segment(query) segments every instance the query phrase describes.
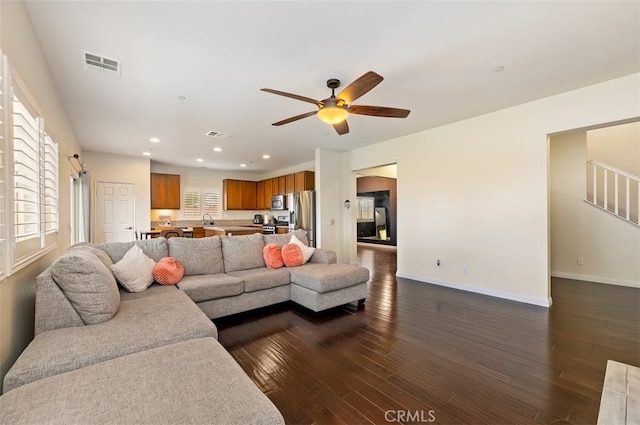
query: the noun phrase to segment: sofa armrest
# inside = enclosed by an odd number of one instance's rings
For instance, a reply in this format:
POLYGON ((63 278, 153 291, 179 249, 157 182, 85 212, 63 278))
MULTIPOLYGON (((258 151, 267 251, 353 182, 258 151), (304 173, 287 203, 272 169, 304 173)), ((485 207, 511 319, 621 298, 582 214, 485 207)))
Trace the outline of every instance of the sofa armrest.
POLYGON ((309 263, 314 263, 331 264, 337 262, 337 257, 335 252, 331 250, 316 248, 313 254, 309 260, 309 263))

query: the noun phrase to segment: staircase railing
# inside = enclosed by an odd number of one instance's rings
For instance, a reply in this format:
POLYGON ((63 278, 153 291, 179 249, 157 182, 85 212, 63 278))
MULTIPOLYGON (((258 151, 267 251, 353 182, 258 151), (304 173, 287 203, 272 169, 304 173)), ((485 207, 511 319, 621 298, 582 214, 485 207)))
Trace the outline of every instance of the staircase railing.
POLYGON ((635 225, 639 225, 640 199, 640 178, 626 172, 596 161, 589 160, 587 163, 587 185, 586 202, 587 202, 635 225))

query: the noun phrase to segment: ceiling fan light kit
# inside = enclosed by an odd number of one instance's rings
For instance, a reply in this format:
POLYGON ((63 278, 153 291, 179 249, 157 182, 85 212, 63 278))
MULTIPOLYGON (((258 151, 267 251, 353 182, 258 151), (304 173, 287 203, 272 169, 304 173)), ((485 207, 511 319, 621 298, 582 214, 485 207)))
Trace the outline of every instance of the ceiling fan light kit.
POLYGON ((336 96, 334 90, 340 86, 340 81, 336 79, 329 79, 326 86, 332 90, 331 97, 320 101, 294 94, 266 88, 260 90, 314 104, 318 107, 318 111, 314 111, 302 114, 273 123, 274 127, 290 123, 317 114, 322 121, 332 125, 339 135, 348 133, 349 129, 346 119, 350 113, 353 114, 383 117, 404 118, 409 115, 410 110, 376 106, 366 106, 350 105, 353 101, 367 93, 382 81, 383 77, 370 70, 350 84, 336 96))
POLYGON ((348 115, 348 111, 342 106, 335 106, 327 105, 318 110, 317 114, 320 119, 326 123, 331 125, 340 123, 346 119, 348 115))

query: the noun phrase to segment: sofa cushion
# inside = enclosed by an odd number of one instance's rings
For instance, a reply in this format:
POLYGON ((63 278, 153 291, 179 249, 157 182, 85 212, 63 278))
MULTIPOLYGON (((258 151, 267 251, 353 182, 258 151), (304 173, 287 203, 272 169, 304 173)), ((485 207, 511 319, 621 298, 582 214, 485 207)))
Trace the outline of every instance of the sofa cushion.
POLYGON ((213 338, 201 338, 156 348, 53 377, 18 388, 0 397, 0 424, 29 424, 215 424, 276 425, 285 424, 282 415, 246 374, 229 353, 213 338))
POLYGON ((292 235, 294 235, 307 246, 309 245, 308 239, 304 230, 298 229, 293 232, 289 233, 281 234, 266 234, 262 235, 265 244, 273 243, 281 247, 289 243, 292 235))
POLYGON ((84 243, 79 243, 71 246, 67 251, 78 249, 82 250, 86 250, 95 254, 106 267, 110 268, 114 263, 109 256, 105 251, 97 247, 95 244, 91 243, 83 242, 84 243))
POLYGON ((51 265, 51 276, 62 290, 82 319, 85 324, 97 324, 111 319, 117 313, 120 303, 120 298, 116 280, 112 273, 98 257, 88 250, 80 249, 69 250, 51 265))
POLYGON ((314 254, 315 248, 306 245, 301 241, 297 238, 295 234, 292 234, 290 243, 299 246, 301 250, 303 259, 303 264, 307 263, 313 254, 314 254))
POLYGON ((224 262, 224 269, 226 273, 234 271, 256 268, 265 267, 265 263, 262 253, 264 246, 263 235, 256 232, 256 234, 237 236, 225 236, 221 237, 224 262))
POLYGON ((132 297, 123 300, 117 313, 111 320, 94 325, 56 329, 38 334, 25 349, 5 376, 3 390, 5 392, 34 381, 151 348, 197 338, 210 337, 217 337, 217 330, 215 326, 188 296, 179 290, 148 291, 138 294, 126 294, 132 297), (153 296, 146 296, 147 292, 153 296))
POLYGON ((129 292, 140 292, 146 290, 154 281, 154 277, 152 272, 156 264, 154 260, 146 256, 139 246, 134 245, 119 262, 110 266, 110 267, 118 282, 129 292))
POLYGON ((263 255, 265 262, 266 266, 271 269, 275 269, 283 267, 284 265, 282 257, 281 247, 275 244, 270 243, 266 245, 263 249, 263 255))
POLYGON ((238 295, 242 293, 244 289, 244 285, 241 279, 224 274, 213 274, 209 275, 201 275, 185 276, 177 285, 179 289, 183 291, 195 302, 199 302, 238 295))
POLYGON ((326 264, 315 264, 309 263, 299 267, 288 269, 291 276, 291 282, 320 293, 323 293, 356 285, 360 283, 367 282, 369 278, 369 270, 366 268, 342 263, 326 264))
POLYGON ((95 246, 105 251, 114 263, 119 262, 134 244, 139 246, 147 256, 158 262, 161 258, 169 256, 168 251, 167 239, 163 237, 157 237, 159 238, 146 239, 130 242, 114 242, 98 244, 95 244, 95 246))
POLYGON ((184 277, 184 268, 174 257, 164 257, 157 262, 152 271, 155 281, 162 285, 175 285, 184 277))
POLYGON ((290 284, 290 275, 286 269, 269 269, 265 267, 261 268, 237 271, 228 273, 229 275, 244 280, 244 292, 253 292, 290 284))
POLYGON ((185 276, 215 274, 224 273, 224 266, 222 254, 222 247, 219 235, 205 238, 172 238, 168 239, 168 248, 170 256, 176 258, 177 261, 184 266, 184 272, 185 276))
POLYGON ((286 267, 294 267, 301 266, 304 262, 303 254, 301 249, 297 244, 290 243, 282 247, 282 255, 283 261, 286 267))

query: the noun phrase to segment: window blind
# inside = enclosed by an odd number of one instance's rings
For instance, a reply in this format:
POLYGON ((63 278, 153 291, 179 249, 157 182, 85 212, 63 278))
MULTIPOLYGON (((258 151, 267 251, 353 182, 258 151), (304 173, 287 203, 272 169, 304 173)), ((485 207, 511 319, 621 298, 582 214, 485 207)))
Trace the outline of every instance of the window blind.
POLYGON ((209 189, 204 189, 203 192, 204 201, 203 204, 203 214, 209 214, 215 217, 219 217, 221 213, 221 198, 219 190, 209 189))
POLYGON ((31 114, 18 98, 14 95, 12 100, 13 112, 13 169, 14 191, 14 241, 19 242, 38 237, 39 233, 40 193, 39 189, 40 183, 40 149, 41 141, 40 120, 32 116, 31 114))
POLYGON ((47 134, 45 134, 44 155, 44 221, 45 231, 47 234, 58 231, 58 192, 59 172, 58 167, 59 159, 58 144, 47 134))
POLYGON ((190 188, 185 188, 183 192, 183 217, 188 218, 201 218, 201 194, 200 189, 190 188))

